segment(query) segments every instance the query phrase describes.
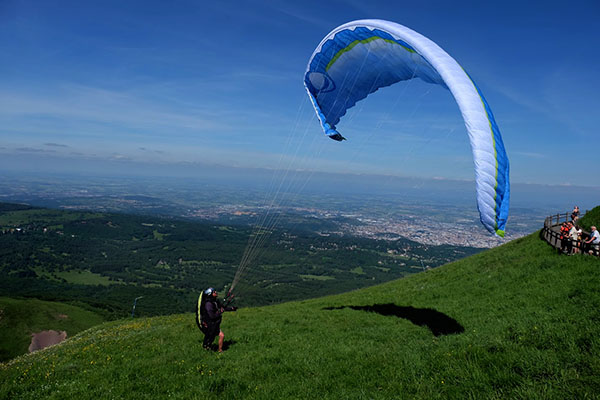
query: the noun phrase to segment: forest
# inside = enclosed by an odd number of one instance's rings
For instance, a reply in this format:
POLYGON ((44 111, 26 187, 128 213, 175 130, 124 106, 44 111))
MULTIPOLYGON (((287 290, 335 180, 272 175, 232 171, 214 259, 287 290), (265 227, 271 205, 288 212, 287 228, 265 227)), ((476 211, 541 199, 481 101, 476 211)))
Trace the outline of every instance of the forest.
POLYGON ((258 234, 265 235, 265 240, 235 290, 237 306, 263 305, 340 293, 392 280, 474 254, 478 249, 450 246, 430 246, 404 239, 392 240, 376 240, 339 235, 322 236, 305 226, 284 227, 266 232, 254 232, 251 227, 242 225, 225 225, 162 217, 49 209, 16 204, 0 203, 0 295, 67 302, 102 311, 108 318, 119 318, 130 313, 135 298, 142 297, 137 304, 136 315, 160 315, 193 311, 199 292, 209 286, 226 291, 232 281, 250 238, 258 234))

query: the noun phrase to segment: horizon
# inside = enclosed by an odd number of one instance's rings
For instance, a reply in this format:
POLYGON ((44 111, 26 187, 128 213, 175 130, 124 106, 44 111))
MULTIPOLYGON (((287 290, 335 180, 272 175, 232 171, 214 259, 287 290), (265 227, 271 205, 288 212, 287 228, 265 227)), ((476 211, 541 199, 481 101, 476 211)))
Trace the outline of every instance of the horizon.
MULTIPOLYGON (((124 184, 135 194, 150 195, 143 183, 150 182, 163 185, 165 191, 180 190, 196 190, 196 194, 209 189, 237 190, 244 193, 253 192, 258 202, 275 206, 288 205, 275 192, 284 192, 297 198, 300 203, 304 197, 325 194, 341 200, 345 196, 360 196, 364 198, 378 198, 400 204, 410 204, 416 202, 425 202, 432 207, 463 206, 467 203, 466 213, 476 213, 475 181, 438 178, 400 177, 387 175, 348 173, 317 173, 310 171, 273 170, 261 168, 220 167, 215 165, 201 171, 189 165, 184 168, 164 168, 159 171, 148 171, 146 164, 140 164, 135 168, 128 162, 120 162, 128 168, 98 170, 94 174, 87 171, 50 171, 4 170, 4 176, 0 180, 0 191, 3 185, 9 186, 12 180, 22 181, 57 179, 61 184, 79 186, 83 184, 98 183, 96 179, 106 184, 124 184)), ((530 183, 513 183, 513 196, 510 203, 513 209, 547 210, 550 214, 570 212, 575 204, 585 211, 600 205, 600 186, 556 185, 530 183)))

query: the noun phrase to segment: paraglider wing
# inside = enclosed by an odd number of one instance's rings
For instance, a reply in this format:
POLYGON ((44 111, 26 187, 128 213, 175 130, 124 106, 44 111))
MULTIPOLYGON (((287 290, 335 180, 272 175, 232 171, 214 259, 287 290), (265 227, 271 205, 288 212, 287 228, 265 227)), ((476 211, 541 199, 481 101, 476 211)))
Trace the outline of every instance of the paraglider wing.
POLYGON ((402 81, 418 78, 430 83, 438 84, 450 90, 456 101, 462 114, 470 140, 475 166, 477 201, 481 222, 488 231, 503 237, 509 209, 509 165, 501 135, 489 106, 478 87, 460 65, 434 42, 414 31, 396 23, 380 20, 360 20, 345 24, 335 29, 322 40, 310 59, 304 80, 305 86, 324 131, 332 139, 340 141, 346 139, 337 131, 336 126, 349 108, 380 88, 402 81))

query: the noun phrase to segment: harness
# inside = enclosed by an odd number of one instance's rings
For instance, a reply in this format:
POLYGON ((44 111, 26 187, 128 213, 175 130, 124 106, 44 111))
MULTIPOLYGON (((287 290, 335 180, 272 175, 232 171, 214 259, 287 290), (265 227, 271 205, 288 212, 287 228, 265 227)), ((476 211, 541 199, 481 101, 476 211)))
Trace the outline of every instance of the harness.
POLYGON ((208 326, 206 322, 203 317, 204 311, 205 302, 206 302, 204 298, 204 292, 202 292, 199 297, 198 299, 196 311, 196 323, 199 329, 204 333, 208 326))

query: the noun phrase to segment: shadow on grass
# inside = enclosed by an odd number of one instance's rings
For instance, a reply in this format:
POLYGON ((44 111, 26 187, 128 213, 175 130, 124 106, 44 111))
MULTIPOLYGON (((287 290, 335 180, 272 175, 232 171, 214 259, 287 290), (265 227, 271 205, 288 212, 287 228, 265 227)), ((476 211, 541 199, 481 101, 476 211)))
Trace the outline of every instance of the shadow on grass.
POLYGON ((387 304, 376 304, 364 306, 353 306, 325 307, 324 310, 335 310, 347 308, 375 313, 386 316, 394 316, 405 319, 419 326, 425 326, 430 329, 434 336, 462 333, 464 329, 456 320, 442 313, 432 309, 415 308, 410 306, 404 307, 389 303, 387 304))
POLYGON ((225 340, 223 344, 223 351, 227 351, 230 347, 236 343, 235 341, 231 340, 225 340))
MULTIPOLYGON (((223 351, 227 351, 230 347, 236 343, 235 341, 231 340, 225 340, 223 343, 223 351)), ((210 346, 210 350, 215 352, 218 351, 218 345, 215 343, 214 343, 210 346)), ((198 342, 202 343, 202 339, 198 342)))

